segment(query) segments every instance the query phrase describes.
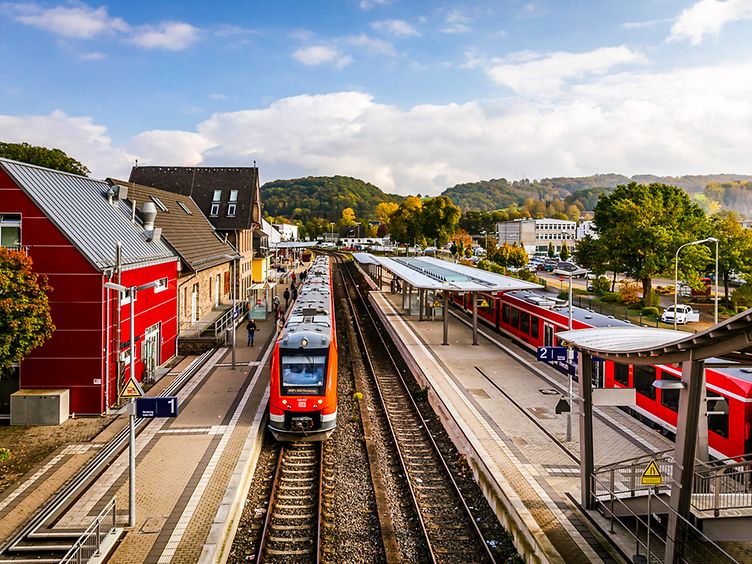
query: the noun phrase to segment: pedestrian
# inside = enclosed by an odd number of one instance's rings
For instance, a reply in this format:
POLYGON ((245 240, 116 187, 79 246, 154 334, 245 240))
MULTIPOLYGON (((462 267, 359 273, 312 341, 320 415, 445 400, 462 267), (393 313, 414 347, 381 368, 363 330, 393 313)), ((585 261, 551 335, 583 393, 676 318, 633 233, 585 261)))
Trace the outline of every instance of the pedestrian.
POLYGON ((296 288, 294 287, 293 286, 291 293, 291 299, 294 303, 297 298, 297 295, 298 293, 296 288))
POLYGON ((291 275, 291 278, 292 284, 295 284, 296 280, 296 273, 293 271, 291 275))
POLYGON ((285 300, 285 309, 287 309, 289 305, 290 296, 290 292, 289 289, 285 289, 283 296, 285 300))
POLYGON ((279 333, 283 330, 284 326, 284 318, 281 316, 277 319, 276 324, 276 328, 278 333, 279 333))
POLYGON ((280 304, 280 300, 279 296, 275 294, 273 297, 273 308, 275 312, 279 309, 280 304))
POLYGON ((257 330, 257 326, 254 320, 250 319, 247 324, 247 336, 248 340, 247 345, 251 347, 253 346, 255 333, 257 330))

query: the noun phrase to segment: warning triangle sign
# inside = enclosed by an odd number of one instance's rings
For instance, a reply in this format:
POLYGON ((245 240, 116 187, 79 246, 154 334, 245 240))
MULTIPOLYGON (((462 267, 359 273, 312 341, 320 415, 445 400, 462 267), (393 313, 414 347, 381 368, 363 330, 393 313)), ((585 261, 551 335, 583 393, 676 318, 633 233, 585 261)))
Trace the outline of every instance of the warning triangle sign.
POLYGON ((139 383, 134 379, 129 378, 122 388, 120 395, 123 398, 136 398, 141 397, 145 394, 139 383))
POLYGON ((641 480, 642 485, 661 485, 663 482, 662 475, 654 459, 649 464, 645 470, 642 475, 641 480))

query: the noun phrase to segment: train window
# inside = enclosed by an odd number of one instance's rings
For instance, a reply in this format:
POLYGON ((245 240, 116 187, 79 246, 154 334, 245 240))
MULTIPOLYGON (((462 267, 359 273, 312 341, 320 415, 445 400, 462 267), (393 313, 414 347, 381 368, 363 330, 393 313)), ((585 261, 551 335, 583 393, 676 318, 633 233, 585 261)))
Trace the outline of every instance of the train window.
POLYGON ((516 328, 519 326, 519 310, 516 308, 512 308, 511 313, 511 325, 516 328))
POLYGON ((614 380, 618 383, 626 387, 629 387, 629 365, 618 363, 614 363, 614 380))
POLYGON ((534 339, 539 337, 539 320, 536 316, 532 316, 531 321, 531 335, 534 339))
POLYGON ((713 432, 725 438, 728 438, 729 422, 729 404, 728 399, 723 396, 707 397, 708 426, 708 430, 713 432))
POLYGON ((511 311, 511 307, 507 304, 503 304, 502 309, 502 321, 507 324, 511 323, 510 322, 511 311))
POLYGON ((650 366, 634 366, 634 386, 637 392, 644 396, 652 399, 656 399, 656 391, 652 384, 656 378, 656 371, 654 367, 650 366))
MULTIPOLYGON (((661 404, 673 411, 678 412, 679 400, 679 389, 673 390, 661 389, 661 404)), ((661 378, 662 380, 674 382, 680 382, 681 378, 662 371, 661 378)))
POLYGON ((317 354, 313 352, 309 355, 294 353, 280 355, 281 387, 284 395, 322 395, 324 391, 324 384, 326 368, 326 354, 317 354))
POLYGON ((526 312, 520 312, 520 327, 521 331, 525 333, 529 333, 530 318, 530 314, 526 312))

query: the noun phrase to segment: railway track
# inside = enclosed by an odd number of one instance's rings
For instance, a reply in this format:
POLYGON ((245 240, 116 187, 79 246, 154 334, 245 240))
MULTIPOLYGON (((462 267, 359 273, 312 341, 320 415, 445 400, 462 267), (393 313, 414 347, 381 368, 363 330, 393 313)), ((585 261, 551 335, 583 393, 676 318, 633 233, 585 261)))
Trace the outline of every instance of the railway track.
POLYGON ((295 442, 286 444, 281 448, 275 472, 267 511, 255 560, 259 562, 322 562, 322 524, 331 499, 331 478, 329 468, 334 464, 324 443, 312 442, 295 442))
POLYGON ((437 563, 452 562, 495 562, 495 558, 468 504, 420 411, 402 375, 399 365, 392 354, 366 301, 342 258, 335 255, 338 259, 348 302, 365 367, 374 384, 375 394, 385 416, 385 421, 394 451, 393 459, 398 473, 405 477, 407 497, 415 512, 418 530, 425 546, 426 560, 437 563))
MULTIPOLYGON (((0 564, 7 562, 57 563, 84 531, 76 529, 56 530, 52 528, 57 520, 66 513, 71 506, 127 446, 129 438, 129 427, 127 426, 101 449, 97 454, 46 503, 38 510, 30 520, 0 547, 0 564)), ((180 390, 212 357, 217 349, 211 349, 195 359, 186 368, 163 392, 161 396, 171 396, 177 394, 180 390)), ((135 424, 137 433, 144 429, 151 419, 136 418, 135 424)))

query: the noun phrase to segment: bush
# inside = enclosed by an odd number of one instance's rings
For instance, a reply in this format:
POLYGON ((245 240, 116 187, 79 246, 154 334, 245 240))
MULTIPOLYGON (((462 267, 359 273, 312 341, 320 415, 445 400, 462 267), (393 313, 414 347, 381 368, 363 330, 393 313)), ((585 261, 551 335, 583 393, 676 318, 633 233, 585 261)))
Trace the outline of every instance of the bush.
POLYGON ((674 291, 674 287, 673 285, 669 285, 667 286, 656 286, 654 289, 655 293, 659 295, 673 295, 674 291))
POLYGON ((750 308, 748 308, 745 306, 737 306, 736 311, 737 314, 741 313, 750 308))
POLYGON ((534 273, 526 269, 521 269, 514 275, 518 278, 525 281, 534 282, 537 278, 534 273))
POLYGON ((640 302, 640 298, 639 293, 640 285, 635 281, 624 279, 617 284, 619 289, 618 293, 620 302, 628 306, 640 302))
POLYGON ((739 307, 749 308, 752 307, 752 285, 746 284, 741 286, 734 291, 732 295, 732 302, 737 311, 739 307))
POLYGON ((602 301, 608 303, 614 303, 618 301, 619 299, 619 293, 617 292, 605 292, 603 296, 602 301))
POLYGON ((611 282, 606 276, 600 276, 592 281, 592 287, 594 292, 603 295, 610 290, 611 282))
POLYGON ((566 301, 568 300, 569 296, 568 290, 561 290, 557 296, 558 299, 566 301))
POLYGON ((652 290, 651 291, 649 298, 646 303, 643 299, 643 305, 647 307, 651 307, 660 308, 660 297, 656 291, 652 290))
POLYGON ((641 312, 643 316, 658 317, 659 315, 659 309, 656 307, 651 307, 646 307, 642 308, 641 312))

